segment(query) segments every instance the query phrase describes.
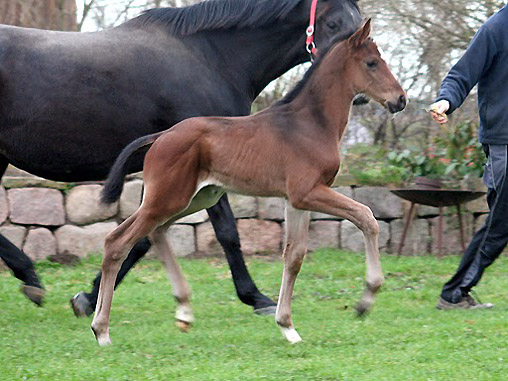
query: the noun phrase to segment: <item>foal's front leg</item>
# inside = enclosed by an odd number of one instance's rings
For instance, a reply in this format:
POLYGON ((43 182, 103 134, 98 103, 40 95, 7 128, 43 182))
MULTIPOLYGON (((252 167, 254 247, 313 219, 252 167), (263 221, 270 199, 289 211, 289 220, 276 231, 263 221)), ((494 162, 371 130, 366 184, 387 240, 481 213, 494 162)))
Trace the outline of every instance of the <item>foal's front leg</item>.
POLYGON ((173 294, 178 304, 175 315, 176 323, 179 329, 185 332, 187 331, 194 320, 194 318, 190 304, 190 300, 191 292, 187 282, 176 260, 167 238, 166 234, 169 224, 168 224, 154 230, 150 235, 150 239, 155 247, 158 254, 165 267, 173 289, 173 294))
POLYGON ((294 202, 298 208, 320 212, 344 218, 350 221, 354 224, 363 232, 366 246, 366 287, 363 297, 356 307, 358 314, 362 315, 370 309, 374 301, 375 294, 378 292, 384 280, 379 259, 378 239, 379 229, 378 224, 370 208, 347 197, 334 191, 325 185, 320 185, 316 187, 304 197, 294 202))
POLYGON ((260 292, 251 277, 244 260, 241 248, 237 226, 226 194, 224 194, 216 205, 207 209, 208 213, 218 241, 224 250, 230 269, 237 294, 240 300, 244 303, 253 307, 255 314, 262 315, 275 315, 276 303, 260 292))
POLYGON ((310 216, 310 212, 295 209, 288 203, 286 203, 286 236, 284 252, 284 268, 279 298, 276 313, 276 321, 279 326, 284 337, 291 343, 296 343, 302 340, 294 327, 291 315, 291 302, 293 291, 297 276, 301 268, 304 257, 307 251, 307 241, 310 216))

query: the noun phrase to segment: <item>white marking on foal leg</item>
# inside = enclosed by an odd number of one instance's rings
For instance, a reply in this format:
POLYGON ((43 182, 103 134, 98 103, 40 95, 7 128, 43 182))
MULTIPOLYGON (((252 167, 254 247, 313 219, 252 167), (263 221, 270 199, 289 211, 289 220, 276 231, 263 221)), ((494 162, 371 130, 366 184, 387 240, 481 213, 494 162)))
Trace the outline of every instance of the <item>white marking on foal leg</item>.
POLYGON ((99 346, 105 346, 111 344, 109 336, 109 317, 110 313, 115 281, 122 262, 127 254, 127 245, 120 241, 122 234, 132 225, 136 218, 136 213, 125 221, 105 238, 105 242, 103 259, 102 264, 102 275, 99 290, 96 309, 92 323, 91 328, 95 336, 99 346))
POLYGON ((176 322, 175 323, 178 328, 183 332, 188 332, 192 323, 194 322, 194 317, 191 308, 189 304, 178 304, 175 315, 176 322))
POLYGON ((173 287, 173 293, 178 304, 175 312, 176 325, 181 331, 186 332, 189 330, 194 318, 189 302, 191 294, 190 289, 181 270, 175 258, 169 242, 166 237, 166 231, 172 223, 180 218, 198 211, 215 205, 225 192, 222 188, 205 182, 200 184, 186 209, 174 216, 163 226, 152 233, 150 237, 166 269, 168 276, 173 287))
POLYGON ((175 318, 182 321, 190 323, 194 322, 194 318, 190 305, 186 304, 179 304, 176 309, 175 318))
POLYGON ((291 301, 294 287, 297 276, 299 272, 307 249, 306 246, 310 216, 310 212, 303 211, 295 209, 287 202, 286 209, 286 226, 287 226, 284 255, 284 269, 281 283, 281 287, 275 319, 284 337, 292 344, 303 341, 292 324, 291 301))
POLYGON ((100 334, 96 333, 96 338, 97 342, 100 347, 104 347, 112 344, 109 336, 109 328, 107 331, 100 334))
POLYGON ((378 239, 379 231, 378 224, 371 211, 368 207, 364 206, 365 213, 359 215, 364 218, 361 224, 365 240, 366 250, 366 288, 362 298, 355 308, 359 316, 365 315, 371 308, 375 299, 375 295, 379 290, 384 281, 379 258, 378 239))
POLYGON ((292 327, 287 328, 279 325, 282 334, 291 344, 295 344, 302 341, 302 339, 295 329, 292 327))
POLYGON ((96 312, 95 312, 93 320, 91 324, 91 328, 94 334, 96 339, 99 346, 103 347, 112 344, 109 335, 109 326, 108 317, 104 318, 103 302, 104 298, 104 292, 102 289, 102 279, 101 281, 101 288, 99 292, 98 303, 98 307, 96 312))
POLYGON ((157 229, 149 236, 158 253, 166 269, 168 276, 173 287, 173 293, 178 304, 177 305, 175 316, 176 321, 175 323, 181 331, 186 332, 190 329, 190 326, 194 319, 191 308, 189 303, 191 292, 179 265, 178 264, 171 249, 170 245, 165 233, 170 223, 157 229))

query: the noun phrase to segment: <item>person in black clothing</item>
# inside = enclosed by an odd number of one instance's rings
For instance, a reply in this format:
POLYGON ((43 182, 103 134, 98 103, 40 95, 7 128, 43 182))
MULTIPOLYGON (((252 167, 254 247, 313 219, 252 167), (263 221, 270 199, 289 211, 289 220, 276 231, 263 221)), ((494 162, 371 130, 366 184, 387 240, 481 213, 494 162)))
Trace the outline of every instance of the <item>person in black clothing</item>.
POLYGON ((465 252, 455 275, 444 285, 437 305, 437 309, 474 308, 493 308, 491 303, 479 303, 470 296, 471 289, 478 284, 486 268, 494 262, 508 243, 508 178, 507 173, 508 151, 508 10, 506 6, 488 20, 477 32, 464 55, 451 70, 443 82, 436 102, 430 107, 432 116, 437 123, 446 123, 447 119, 446 115, 450 114, 461 105, 473 87, 478 83, 478 95, 480 119, 479 139, 483 146, 488 159, 485 169, 483 180, 488 189, 487 199, 490 211, 485 224, 475 235, 465 252))

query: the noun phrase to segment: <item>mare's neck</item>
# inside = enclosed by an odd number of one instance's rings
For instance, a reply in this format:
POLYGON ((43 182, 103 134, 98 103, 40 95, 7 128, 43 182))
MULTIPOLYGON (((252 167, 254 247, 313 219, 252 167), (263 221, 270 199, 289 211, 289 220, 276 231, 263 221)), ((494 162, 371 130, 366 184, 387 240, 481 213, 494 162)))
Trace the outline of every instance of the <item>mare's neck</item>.
MULTIPOLYGON (((216 68, 228 83, 236 87, 238 91, 248 96, 252 102, 269 83, 297 65, 309 60, 309 56, 305 49, 305 30, 308 19, 295 14, 293 20, 289 14, 287 22, 280 21, 260 28, 244 29, 233 31, 217 31, 198 33, 196 35, 184 37, 199 54, 211 64, 223 63, 223 67, 216 68)), ((305 13, 300 10, 301 14, 305 13)))
POLYGON ((348 122, 353 99, 356 94, 354 87, 345 71, 345 46, 343 44, 330 51, 311 75, 299 94, 290 102, 290 106, 294 111, 306 114, 306 118, 314 121, 313 126, 319 131, 324 131, 337 141, 341 140, 348 122))

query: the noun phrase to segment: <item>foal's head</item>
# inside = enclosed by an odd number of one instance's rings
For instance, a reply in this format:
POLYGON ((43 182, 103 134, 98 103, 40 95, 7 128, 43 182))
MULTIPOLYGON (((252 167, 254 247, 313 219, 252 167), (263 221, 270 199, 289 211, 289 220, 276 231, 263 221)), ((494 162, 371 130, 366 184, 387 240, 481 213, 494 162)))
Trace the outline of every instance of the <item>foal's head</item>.
POLYGON ((359 30, 352 35, 346 42, 347 56, 344 69, 346 76, 350 79, 355 93, 364 93, 369 97, 375 100, 388 109, 392 114, 403 110, 407 103, 407 98, 405 93, 398 82, 394 77, 381 55, 375 42, 370 38, 371 26, 371 21, 369 18, 359 30))

